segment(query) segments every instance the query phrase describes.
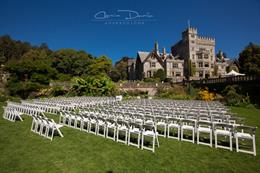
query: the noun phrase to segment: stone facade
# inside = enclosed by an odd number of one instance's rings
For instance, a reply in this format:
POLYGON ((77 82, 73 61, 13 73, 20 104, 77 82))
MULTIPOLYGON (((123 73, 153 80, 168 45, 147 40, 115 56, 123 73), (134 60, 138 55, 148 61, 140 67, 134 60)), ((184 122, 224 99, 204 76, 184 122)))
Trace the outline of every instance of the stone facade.
POLYGON ((154 49, 150 52, 144 52, 140 51, 137 53, 136 66, 136 75, 137 79, 141 80, 141 79, 153 77, 156 72, 160 69, 164 71, 167 78, 171 78, 176 79, 183 78, 183 69, 184 61, 179 59, 170 54, 167 54, 165 48, 163 49, 162 53, 159 52, 158 43, 155 43, 154 49))
POLYGON ((149 52, 138 51, 136 60, 129 60, 129 65, 128 72, 131 77, 129 80, 141 80, 145 78, 153 77, 154 73, 159 69, 163 69, 165 73, 167 78, 175 79, 175 81, 179 81, 189 77, 189 75, 191 79, 196 79, 216 77, 222 76, 226 74, 226 71, 230 63, 229 62, 230 60, 223 57, 219 60, 215 55, 215 38, 205 37, 199 36, 196 28, 187 28, 182 34, 182 39, 175 44, 171 48, 171 53, 166 54, 165 47, 160 54, 158 44, 159 43, 155 43, 154 49, 149 52))
POLYGON ((215 39, 213 38, 207 37, 203 37, 199 36, 196 28, 189 28, 183 32, 182 35, 182 40, 181 40, 176 44, 171 47, 171 52, 174 56, 179 55, 184 59, 184 67, 185 75, 186 77, 190 75, 189 64, 189 60, 195 69, 195 73, 193 76, 198 78, 202 78, 213 77, 214 75, 215 52, 215 39))

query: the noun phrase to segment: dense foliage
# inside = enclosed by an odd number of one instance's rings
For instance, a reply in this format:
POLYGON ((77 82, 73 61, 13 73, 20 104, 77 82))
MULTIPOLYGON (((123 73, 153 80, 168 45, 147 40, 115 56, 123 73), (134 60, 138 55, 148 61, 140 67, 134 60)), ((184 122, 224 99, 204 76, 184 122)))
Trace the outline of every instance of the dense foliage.
POLYGON ((128 60, 132 58, 126 57, 122 57, 117 63, 116 61, 114 68, 113 68, 111 73, 110 76, 112 80, 118 82, 116 81, 123 80, 127 80, 129 78, 128 75, 128 60))
POLYGON ((239 55, 239 63, 241 72, 246 74, 253 75, 260 75, 260 46, 250 43, 239 55))
POLYGON ((36 96, 48 93, 63 93, 65 92, 60 89, 55 88, 50 90, 49 84, 53 81, 69 81, 75 77, 82 77, 92 84, 94 88, 97 87, 102 87, 97 91, 85 92, 91 94, 103 95, 110 94, 107 90, 106 85, 112 83, 108 76, 112 70, 112 61, 105 56, 102 56, 97 58, 83 51, 78 51, 71 49, 63 49, 55 51, 51 51, 46 44, 42 44, 39 46, 32 46, 26 42, 12 40, 9 36, 4 36, 0 38, 0 63, 4 68, 4 70, 10 74, 8 81, 6 86, 9 94, 15 96, 19 96, 26 99, 29 96, 36 96), (96 80, 100 80, 102 84, 98 84, 96 80))
POLYGON ((161 80, 159 81, 164 81, 166 79, 166 75, 163 69, 158 69, 154 74, 154 78, 157 78, 161 80))
POLYGON ((91 76, 84 78, 76 77, 72 79, 73 81, 72 92, 76 93, 74 94, 77 95, 87 95, 94 96, 92 95, 101 96, 110 96, 114 94, 115 89, 115 85, 111 80, 111 79, 104 75, 105 76, 91 76))
POLYGON ((248 95, 246 95, 246 96, 241 93, 241 88, 237 85, 228 85, 222 92, 223 96, 224 95, 226 103, 228 104, 226 105, 233 106, 246 106, 250 104, 250 99, 248 95))

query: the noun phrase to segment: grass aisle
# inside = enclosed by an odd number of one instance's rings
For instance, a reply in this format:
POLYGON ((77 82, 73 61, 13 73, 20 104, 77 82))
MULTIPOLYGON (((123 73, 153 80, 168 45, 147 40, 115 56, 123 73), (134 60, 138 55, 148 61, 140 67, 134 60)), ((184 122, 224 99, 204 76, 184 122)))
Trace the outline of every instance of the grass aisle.
MULTIPOLYGON (((117 143, 111 140, 69 128, 63 127, 61 130, 65 138, 56 137, 51 141, 33 133, 30 130, 32 118, 28 116, 22 116, 25 118, 24 122, 19 122, 13 123, 3 119, 2 116, 3 112, 1 103, 0 114, 0 173, 23 172, 34 172, 38 173, 43 172, 88 172, 92 173, 101 172, 153 172, 157 173, 162 172, 235 172, 248 172, 246 173, 260 172, 260 137, 259 129, 257 129, 257 157, 246 154, 238 153, 220 149, 211 148, 206 146, 182 142, 171 139, 160 138, 160 148, 156 150, 155 154, 146 150, 143 151, 134 147, 129 147, 123 144, 117 143)), ((260 110, 256 109, 232 108, 232 111, 238 113, 239 116, 246 118, 246 124, 260 126, 260 110)))

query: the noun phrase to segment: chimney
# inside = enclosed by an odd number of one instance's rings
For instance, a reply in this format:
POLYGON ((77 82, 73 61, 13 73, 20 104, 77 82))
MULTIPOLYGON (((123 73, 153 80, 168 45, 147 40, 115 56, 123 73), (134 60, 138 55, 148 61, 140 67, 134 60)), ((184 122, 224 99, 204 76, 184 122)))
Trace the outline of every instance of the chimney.
POLYGON ((163 48, 163 55, 166 55, 166 50, 167 49, 163 48))
POLYGON ((158 53, 159 52, 158 47, 158 42, 156 41, 154 46, 154 50, 158 53))

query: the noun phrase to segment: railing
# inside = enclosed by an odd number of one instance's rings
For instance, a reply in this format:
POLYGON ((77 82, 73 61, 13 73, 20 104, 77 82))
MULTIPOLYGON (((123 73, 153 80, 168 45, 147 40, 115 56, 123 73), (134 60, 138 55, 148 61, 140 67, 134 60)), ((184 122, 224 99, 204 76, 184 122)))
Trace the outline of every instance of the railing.
POLYGON ((140 81, 142 82, 131 82, 119 83, 116 85, 120 88, 156 88, 162 86, 171 86, 170 83, 163 83, 157 82, 159 83, 153 82, 144 82, 140 81))
POLYGON ((260 80, 260 77, 258 76, 233 76, 231 77, 214 78, 213 78, 197 80, 185 81, 183 82, 188 83, 190 83, 188 82, 195 84, 207 84, 224 83, 232 84, 235 83, 244 82, 255 81, 260 80))

